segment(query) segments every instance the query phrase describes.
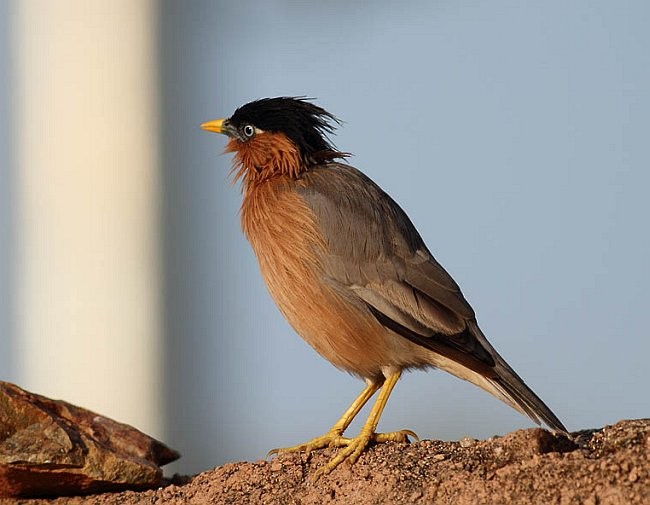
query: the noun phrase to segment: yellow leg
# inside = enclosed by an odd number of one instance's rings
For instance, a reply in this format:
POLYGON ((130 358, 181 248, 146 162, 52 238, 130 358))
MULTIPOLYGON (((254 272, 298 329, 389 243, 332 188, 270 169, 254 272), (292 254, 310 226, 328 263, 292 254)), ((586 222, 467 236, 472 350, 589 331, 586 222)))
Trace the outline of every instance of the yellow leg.
POLYGON ((297 452, 304 451, 308 453, 314 450, 326 447, 338 447, 347 444, 348 439, 343 439, 342 434, 363 407, 382 385, 381 381, 378 383, 368 383, 361 393, 339 419, 326 434, 315 438, 305 443, 290 447, 273 449, 267 454, 267 457, 274 454, 286 452, 297 452))
POLYGON ((308 452, 327 447, 344 447, 327 465, 322 467, 315 473, 314 478, 330 472, 347 458, 353 464, 370 442, 381 443, 390 441, 405 442, 411 437, 418 439, 417 435, 411 430, 404 430, 386 433, 375 433, 381 415, 389 397, 395 385, 401 376, 401 372, 396 372, 388 377, 384 382, 374 383, 369 383, 340 418, 325 435, 315 438, 305 443, 290 447, 270 450, 267 456, 279 453, 290 452, 308 452), (371 411, 358 436, 353 438, 343 437, 343 433, 367 402, 381 387, 381 391, 371 411))
POLYGON ((387 378, 383 385, 376 401, 372 408, 370 413, 358 436, 350 439, 339 437, 337 445, 344 446, 330 462, 318 470, 313 478, 317 478, 321 475, 331 472, 337 465, 346 460, 351 463, 355 462, 363 451, 371 441, 379 442, 394 441, 404 442, 408 440, 408 436, 418 437, 410 430, 405 430, 389 433, 376 433, 376 429, 383 410, 394 387, 400 377, 402 372, 398 371, 387 378))

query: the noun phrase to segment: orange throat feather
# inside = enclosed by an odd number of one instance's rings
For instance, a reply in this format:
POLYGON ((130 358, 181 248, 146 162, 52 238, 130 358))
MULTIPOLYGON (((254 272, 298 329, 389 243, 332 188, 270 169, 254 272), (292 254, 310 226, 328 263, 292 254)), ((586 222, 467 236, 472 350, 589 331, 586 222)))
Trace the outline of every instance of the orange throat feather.
POLYGON ((231 152, 235 153, 232 170, 233 182, 241 180, 243 193, 247 194, 253 186, 278 176, 287 176, 293 179, 297 178, 306 169, 298 149, 285 134, 277 132, 263 132, 246 142, 240 142, 235 139, 231 139, 226 146, 225 152, 231 152))

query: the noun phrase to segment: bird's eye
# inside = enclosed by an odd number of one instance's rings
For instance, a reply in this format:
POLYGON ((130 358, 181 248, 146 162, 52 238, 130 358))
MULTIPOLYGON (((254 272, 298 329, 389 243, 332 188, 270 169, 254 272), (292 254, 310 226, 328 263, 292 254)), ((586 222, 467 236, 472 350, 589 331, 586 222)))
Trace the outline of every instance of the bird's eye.
POLYGON ((242 129, 242 131, 245 137, 247 138, 251 138, 255 133, 255 128, 251 125, 245 125, 242 129))

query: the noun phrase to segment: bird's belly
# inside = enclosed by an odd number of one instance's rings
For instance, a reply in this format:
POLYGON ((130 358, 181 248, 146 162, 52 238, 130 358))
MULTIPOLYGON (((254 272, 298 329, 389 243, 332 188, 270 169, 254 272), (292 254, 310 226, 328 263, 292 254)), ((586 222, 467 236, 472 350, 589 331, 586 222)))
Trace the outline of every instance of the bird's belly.
POLYGON ((383 327, 372 320, 359 308, 344 302, 331 292, 322 289, 317 292, 306 293, 298 299, 285 303, 274 297, 282 313, 297 333, 319 353, 337 367, 363 377, 371 378, 381 376, 382 368, 398 365, 397 360, 398 353, 392 338, 383 327), (296 309, 297 303, 301 306, 296 309))
POLYGON ((303 264, 299 278, 293 272, 281 269, 268 268, 268 254, 260 262, 260 269, 270 293, 283 315, 298 334, 321 355, 337 367, 364 378, 382 378, 384 370, 428 366, 430 362, 429 351, 392 332, 379 323, 359 298, 352 292, 346 292, 331 285, 319 275, 318 266, 303 264))

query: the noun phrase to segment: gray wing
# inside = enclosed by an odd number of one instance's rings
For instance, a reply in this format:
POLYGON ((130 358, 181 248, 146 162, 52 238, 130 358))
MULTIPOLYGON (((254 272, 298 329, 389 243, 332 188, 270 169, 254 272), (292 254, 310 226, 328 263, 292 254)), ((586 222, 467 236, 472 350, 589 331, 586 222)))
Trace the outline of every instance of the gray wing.
POLYGON ((405 337, 427 347, 435 346, 435 351, 456 359, 472 369, 477 368, 484 372, 495 364, 492 356, 468 330, 468 321, 474 320, 474 311, 463 296, 458 285, 429 252, 417 231, 401 208, 372 181, 359 171, 346 165, 330 164, 311 171, 301 194, 316 216, 327 242, 327 252, 323 258, 328 278, 352 291, 368 305, 381 322, 405 337))
POLYGON ((355 293, 367 306, 379 322, 399 335, 457 362, 487 380, 474 382, 539 423, 540 418, 553 429, 566 432, 562 424, 506 363, 488 342, 476 324, 474 311, 463 296, 458 285, 431 254, 406 214, 383 190, 361 172, 347 165, 334 163, 318 167, 306 173, 299 191, 316 216, 327 242, 327 250, 323 259, 328 280, 355 293))

